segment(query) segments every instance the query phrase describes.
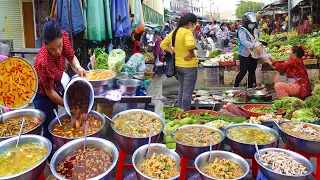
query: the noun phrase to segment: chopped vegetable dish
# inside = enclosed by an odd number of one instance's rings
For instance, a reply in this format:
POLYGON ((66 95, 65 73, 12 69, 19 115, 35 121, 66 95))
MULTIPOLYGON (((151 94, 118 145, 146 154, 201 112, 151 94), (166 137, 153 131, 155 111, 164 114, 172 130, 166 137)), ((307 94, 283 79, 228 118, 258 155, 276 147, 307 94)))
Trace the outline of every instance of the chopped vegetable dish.
POLYGON ((106 71, 91 71, 87 72, 87 78, 89 81, 92 80, 103 80, 112 78, 116 75, 112 72, 106 71))
POLYGON ((7 118, 1 121, 0 122, 0 137, 5 137, 14 136, 19 134, 21 125, 23 118, 25 118, 25 122, 24 124, 22 133, 24 134, 24 133, 28 132, 33 129, 41 123, 41 119, 37 117, 29 115, 21 115, 23 116, 19 116, 7 118))
POLYGON ((320 141, 320 126, 308 124, 302 123, 294 123, 288 122, 280 125, 282 129, 282 130, 291 135, 302 139, 314 141, 320 141))
POLYGON ((238 164, 230 160, 216 158, 213 162, 207 163, 206 163, 200 167, 200 170, 207 175, 208 175, 211 177, 219 179, 235 179, 241 177, 244 173, 238 164))

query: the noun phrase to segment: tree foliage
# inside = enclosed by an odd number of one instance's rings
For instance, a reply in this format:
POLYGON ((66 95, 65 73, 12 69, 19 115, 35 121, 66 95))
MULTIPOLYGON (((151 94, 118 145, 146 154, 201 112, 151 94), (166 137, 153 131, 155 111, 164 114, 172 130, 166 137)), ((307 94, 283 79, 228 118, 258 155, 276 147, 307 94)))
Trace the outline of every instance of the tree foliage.
POLYGON ((240 19, 241 19, 244 14, 248 12, 253 12, 260 9, 264 7, 264 3, 260 2, 249 1, 241 0, 239 4, 237 4, 236 13, 236 17, 240 19))

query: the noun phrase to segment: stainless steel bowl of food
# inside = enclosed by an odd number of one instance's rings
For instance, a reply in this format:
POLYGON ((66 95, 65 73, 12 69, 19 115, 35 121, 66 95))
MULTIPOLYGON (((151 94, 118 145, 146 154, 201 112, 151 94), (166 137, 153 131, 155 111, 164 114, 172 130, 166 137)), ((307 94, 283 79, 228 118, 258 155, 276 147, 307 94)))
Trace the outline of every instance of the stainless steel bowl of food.
MULTIPOLYGON (((71 121, 70 116, 66 113, 63 114, 59 116, 59 118, 62 124, 62 126, 60 126, 60 125, 57 118, 53 119, 50 123, 48 127, 49 132, 52 134, 54 142, 56 148, 59 148, 65 144, 75 139, 81 138, 84 137, 84 127, 82 127, 78 129, 73 128, 71 125, 71 121)), ((88 115, 89 128, 88 129, 88 136, 91 137, 101 137, 106 134, 107 127, 106 126, 106 121, 104 117, 99 113, 95 111, 90 111, 88 115)))
POLYGON ((277 131, 271 128, 267 127, 263 125, 253 124, 241 123, 243 124, 236 124, 228 126, 225 130, 225 135, 228 141, 228 145, 231 147, 232 151, 238 154, 242 155, 246 157, 253 157, 256 151, 255 146, 255 141, 260 149, 273 147, 275 143, 279 138, 279 135, 277 131))
POLYGON ((0 141, 13 137, 18 136, 20 129, 21 123, 23 118, 27 118, 26 119, 24 126, 23 133, 21 134, 32 134, 41 135, 42 129, 42 125, 46 118, 46 116, 42 111, 34 109, 23 109, 19 110, 16 110, 5 113, 1 115, 0 116, 0 141))
POLYGON ((142 80, 146 79, 145 74, 145 72, 138 72, 134 74, 133 77, 135 79, 142 80))
POLYGON ((245 159, 238 155, 230 152, 224 151, 212 151, 210 160, 208 161, 210 154, 210 152, 205 152, 201 154, 196 158, 194 163, 196 168, 199 173, 202 180, 208 180, 229 179, 233 179, 237 180, 244 179, 250 171, 250 167, 248 163, 245 159), (221 168, 221 166, 225 166, 227 163, 229 167, 233 167, 232 177, 230 177, 230 172, 228 168, 224 175, 223 169, 225 169, 226 168, 221 168), (219 173, 212 173, 221 177, 215 177, 209 173, 211 172, 209 171, 215 170, 212 168, 216 168, 216 172, 220 172, 219 173))
POLYGON ((87 72, 87 78, 88 80, 92 85, 95 88, 107 85, 113 82, 114 78, 116 75, 116 73, 110 70, 91 70, 87 72))
POLYGON ((172 138, 176 143, 176 148, 178 153, 179 153, 183 156, 191 159, 195 159, 198 155, 202 153, 210 150, 210 135, 212 135, 212 149, 215 150, 219 149, 221 143, 224 139, 225 137, 224 133, 220 130, 219 129, 203 125, 188 125, 186 126, 180 127, 171 132, 170 134, 172 138))
POLYGON ((137 173, 137 179, 140 180, 167 179, 165 180, 178 180, 180 176, 180 159, 179 155, 175 152, 166 148, 165 144, 153 143, 151 144, 150 145, 150 150, 149 152, 151 157, 146 158, 147 148, 148 150, 148 144, 144 145, 134 151, 132 158, 132 163, 137 173), (153 169, 152 164, 157 165, 153 163, 158 163, 165 164, 165 166, 167 166, 162 169, 158 167, 159 168, 154 168, 153 169), (158 172, 157 177, 151 177, 147 175, 153 174, 152 170, 156 170, 158 172), (142 163, 147 163, 144 167, 142 163), (165 168, 167 169, 169 170, 165 170, 165 168))
POLYGON ((280 135, 285 144, 291 148, 303 152, 315 154, 320 154, 320 126, 315 124, 300 122, 282 122, 279 129, 280 135))
POLYGON ((106 180, 110 178, 112 171, 116 165, 118 158, 119 154, 117 149, 115 145, 111 142, 101 138, 87 137, 85 143, 86 149, 85 153, 83 150, 84 146, 84 138, 74 140, 64 145, 59 149, 55 152, 50 162, 50 169, 53 175, 58 179, 68 179, 65 177, 70 176, 64 169, 64 165, 69 157, 73 157, 78 158, 75 156, 83 154, 87 161, 82 163, 85 164, 82 168, 86 168, 85 178, 80 176, 82 175, 76 171, 76 167, 81 172, 81 162, 85 160, 80 160, 80 163, 75 160, 74 161, 70 160, 67 163, 72 165, 73 169, 71 175, 72 175, 78 177, 78 179, 91 179, 89 180, 97 179, 106 180))
POLYGON ((117 83, 118 80, 123 79, 131 79, 131 75, 130 77, 129 73, 125 72, 120 72, 119 74, 118 72, 114 79, 113 84, 113 88, 119 89, 120 87, 117 83))
POLYGON ((139 92, 141 87, 143 83, 141 80, 133 79, 120 79, 122 80, 117 80, 117 84, 119 85, 121 93, 124 95, 130 95, 128 96, 135 95, 139 92))
POLYGON ((0 162, 2 164, 1 169, 0 179, 4 179, 9 180, 7 179, 24 180, 29 179, 35 180, 39 178, 43 172, 45 168, 47 163, 47 159, 52 151, 52 144, 48 139, 38 135, 22 135, 19 142, 18 151, 16 148, 16 144, 18 136, 0 142, 0 157, 0 161, 5 161, 8 163, 0 162), (1 155, 2 153, 6 153, 8 155, 1 155))
POLYGON ((120 148, 121 149, 129 153, 133 153, 136 149, 148 143, 149 129, 151 123, 153 127, 153 131, 151 141, 152 143, 156 143, 160 136, 160 134, 163 130, 165 125, 165 121, 157 114, 153 112, 145 110, 139 109, 134 109, 130 110, 126 110, 115 115, 112 119, 115 123, 111 123, 111 126, 114 131, 115 139, 120 148))
POLYGON ((307 176, 311 174, 314 168, 310 161, 306 158, 299 154, 288 150, 277 148, 267 148, 259 150, 260 158, 257 152, 254 157, 259 166, 261 172, 267 179, 278 180, 305 180, 307 176))

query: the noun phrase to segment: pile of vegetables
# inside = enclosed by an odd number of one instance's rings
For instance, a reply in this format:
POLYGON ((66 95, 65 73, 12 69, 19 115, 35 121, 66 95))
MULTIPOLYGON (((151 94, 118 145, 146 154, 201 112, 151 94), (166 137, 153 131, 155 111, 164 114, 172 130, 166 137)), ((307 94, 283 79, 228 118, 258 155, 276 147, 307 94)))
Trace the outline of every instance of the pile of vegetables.
MULTIPOLYGON (((302 100, 295 97, 286 97, 276 100, 272 106, 272 107, 276 109, 280 109, 282 108, 286 110, 286 114, 284 118, 291 120, 295 122, 307 122, 316 124, 320 124, 320 120, 317 118, 320 117, 320 94, 318 94, 314 93, 313 95, 305 99, 305 101, 302 100)), ((314 89, 317 90, 313 92, 315 92, 318 90, 314 89)))
POLYGON ((316 36, 316 37, 309 38, 307 41, 306 46, 307 49, 312 51, 313 52, 315 56, 319 57, 320 55, 320 36, 316 36))
POLYGON ((221 54, 223 52, 219 49, 217 50, 216 50, 212 52, 211 53, 209 56, 211 58, 215 58, 221 54))
POLYGON ((146 62, 150 62, 148 63, 154 62, 155 58, 153 54, 154 53, 147 52, 146 53, 142 53, 146 62))
POLYGON ((178 118, 178 115, 182 113, 184 111, 181 108, 177 107, 169 107, 163 106, 163 108, 162 109, 165 116, 165 119, 166 123, 174 120, 178 118))
POLYGON ((111 51, 109 55, 108 64, 109 70, 111 70, 115 72, 121 72, 121 71, 123 68, 125 64, 125 60, 126 56, 125 52, 121 49, 115 49, 111 51))
POLYGON ((108 55, 105 50, 105 48, 96 47, 94 50, 94 54, 95 58, 93 65, 93 69, 95 70, 102 69, 108 69, 108 55))

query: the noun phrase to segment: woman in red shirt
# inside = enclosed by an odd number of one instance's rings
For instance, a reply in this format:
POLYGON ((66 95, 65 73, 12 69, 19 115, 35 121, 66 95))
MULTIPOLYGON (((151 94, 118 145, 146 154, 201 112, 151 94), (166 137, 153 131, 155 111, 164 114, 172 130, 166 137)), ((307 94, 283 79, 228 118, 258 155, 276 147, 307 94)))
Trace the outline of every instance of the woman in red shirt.
POLYGON ((300 59, 304 56, 304 52, 302 48, 298 46, 293 46, 291 50, 290 56, 290 60, 286 62, 282 62, 276 61, 271 57, 270 59, 271 61, 270 65, 276 70, 281 73, 286 73, 286 75, 288 79, 284 82, 275 82, 274 88, 279 98, 283 97, 294 96, 299 96, 300 92, 300 87, 305 85, 309 86, 310 89, 311 87, 310 82, 309 80, 307 71, 302 59, 300 59))
POLYGON ((35 61, 34 66, 38 76, 38 91, 34 99, 34 105, 36 109, 43 111, 46 115, 46 119, 43 125, 43 135, 52 141, 52 137, 48 130, 48 126, 51 120, 55 118, 54 109, 58 110, 58 105, 64 106, 63 99, 62 100, 63 92, 63 87, 61 81, 63 73, 66 68, 66 59, 77 74, 82 77, 86 76, 86 72, 80 65, 78 60, 75 55, 69 39, 68 33, 60 28, 59 24, 55 20, 51 19, 47 19, 47 21, 43 27, 42 34, 43 44, 39 51, 35 61))

